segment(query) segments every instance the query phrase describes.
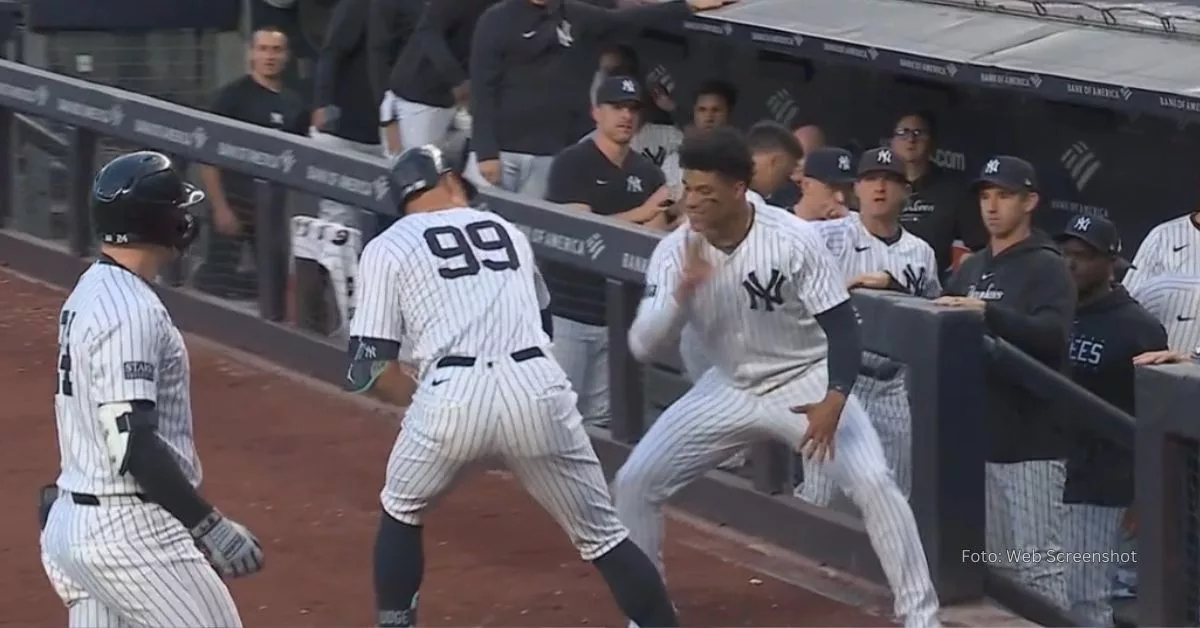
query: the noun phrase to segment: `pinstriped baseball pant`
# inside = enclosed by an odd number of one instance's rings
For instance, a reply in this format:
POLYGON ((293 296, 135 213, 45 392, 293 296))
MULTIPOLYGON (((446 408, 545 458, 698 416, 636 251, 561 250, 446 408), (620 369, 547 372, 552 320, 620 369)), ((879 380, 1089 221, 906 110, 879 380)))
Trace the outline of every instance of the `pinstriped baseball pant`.
MULTIPOLYGON (((1096 561, 1072 560, 1065 563, 1067 594, 1071 610, 1079 617, 1086 619, 1089 626, 1108 627, 1114 624, 1111 600, 1113 578, 1120 564, 1115 560, 1100 560, 1096 561)), ((1065 515, 1063 528, 1065 551, 1096 555, 1120 551, 1122 541, 1121 520, 1125 509, 1085 504, 1064 504, 1065 515)))
POLYGON ((987 551, 997 553, 1002 561, 991 566, 1003 575, 1027 587, 1061 608, 1068 608, 1065 567, 1062 562, 1045 560, 1044 556, 1062 551, 1065 510, 1061 499, 1066 478, 1065 464, 1061 461, 1051 460, 1002 464, 988 463, 985 470, 986 494, 986 526, 985 543, 987 551), (1009 558, 1036 555, 1044 558, 1039 561, 1009 558))
MULTIPOLYGON (((826 392, 826 365, 821 363, 808 374, 765 396, 734 388, 717 369, 709 369, 692 388, 656 420, 619 471, 613 488, 617 509, 632 538, 662 571, 663 518, 662 507, 673 495, 733 453, 756 439, 768 438, 794 446, 799 443, 808 426, 805 416, 791 412, 789 407, 819 401, 826 392)), ((895 610, 909 628, 936 626, 938 602, 913 514, 889 471, 877 436, 858 400, 851 395, 841 418, 834 446, 836 456, 824 469, 862 510, 865 526, 895 596, 895 610)))
POLYGON ((220 577, 200 552, 187 530, 163 508, 129 497, 101 498, 101 505, 78 505, 65 495, 54 503, 41 538, 42 561, 49 580, 68 609, 70 628, 238 628, 242 625, 235 603, 220 577))
POLYGON ((421 525, 426 510, 454 486, 455 481, 472 463, 490 458, 501 457, 529 494, 552 515, 587 562, 603 555, 629 536, 612 504, 604 474, 576 407, 577 399, 559 365, 548 356, 515 363, 509 356, 496 358, 477 358, 474 367, 432 367, 423 374, 389 459, 381 499, 385 512, 402 523, 421 525))

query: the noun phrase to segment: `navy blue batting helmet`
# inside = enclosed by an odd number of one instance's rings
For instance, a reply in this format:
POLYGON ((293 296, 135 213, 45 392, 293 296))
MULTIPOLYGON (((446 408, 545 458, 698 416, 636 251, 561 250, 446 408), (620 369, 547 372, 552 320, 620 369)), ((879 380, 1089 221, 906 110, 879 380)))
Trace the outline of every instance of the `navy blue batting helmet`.
POLYGON ((90 201, 93 227, 101 242, 114 245, 133 244, 149 244, 163 246, 181 251, 187 248, 195 238, 197 231, 195 220, 188 208, 204 200, 205 194, 183 178, 170 158, 158 152, 139 151, 117 157, 101 168, 94 180, 90 201))

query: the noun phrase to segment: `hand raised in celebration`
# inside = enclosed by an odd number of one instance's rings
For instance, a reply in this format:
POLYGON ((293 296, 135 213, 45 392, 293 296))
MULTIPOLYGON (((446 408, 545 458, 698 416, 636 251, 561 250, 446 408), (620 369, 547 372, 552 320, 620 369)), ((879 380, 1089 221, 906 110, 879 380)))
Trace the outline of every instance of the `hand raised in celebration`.
POLYGON ((714 272, 714 266, 703 257, 704 240, 702 235, 693 232, 689 229, 685 234, 685 244, 684 265, 681 278, 675 296, 677 301, 682 304, 688 301, 702 285, 710 279, 714 272))
POLYGON ((806 458, 821 462, 834 459, 834 441, 842 412, 846 402, 846 395, 837 391, 829 391, 821 402, 793 407, 792 412, 806 415, 808 422, 808 428, 797 450, 804 454, 806 458))

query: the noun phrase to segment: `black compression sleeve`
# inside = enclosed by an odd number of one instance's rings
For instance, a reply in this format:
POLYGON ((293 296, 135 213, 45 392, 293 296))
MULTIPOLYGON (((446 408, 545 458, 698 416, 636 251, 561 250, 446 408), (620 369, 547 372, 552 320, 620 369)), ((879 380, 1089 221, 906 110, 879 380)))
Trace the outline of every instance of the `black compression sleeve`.
POLYGON ((541 310, 541 320, 543 329, 548 336, 553 340, 553 317, 550 309, 549 308, 541 310))
POLYGON ((861 367, 862 351, 861 332, 859 326, 858 315, 851 302, 848 300, 814 317, 827 337, 828 351, 828 388, 849 395, 861 367))
MULTIPOLYGON (((128 443, 127 469, 151 501, 161 506, 190 530, 199 523, 215 509, 201 497, 184 474, 164 442, 160 439, 154 422, 131 420, 128 443)), ((134 413, 155 412, 153 404, 146 402, 134 402, 134 413)))

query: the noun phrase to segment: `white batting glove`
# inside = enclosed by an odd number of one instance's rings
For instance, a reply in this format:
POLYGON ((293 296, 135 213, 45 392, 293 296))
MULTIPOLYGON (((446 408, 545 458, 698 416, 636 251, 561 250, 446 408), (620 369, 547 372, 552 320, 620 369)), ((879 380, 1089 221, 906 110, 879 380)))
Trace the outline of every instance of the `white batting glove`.
POLYGON ((190 531, 197 544, 219 574, 223 577, 235 578, 250 575, 261 570, 264 564, 264 555, 259 541, 246 527, 225 517, 216 510, 190 531))

